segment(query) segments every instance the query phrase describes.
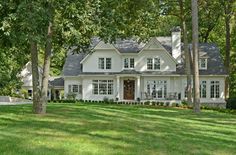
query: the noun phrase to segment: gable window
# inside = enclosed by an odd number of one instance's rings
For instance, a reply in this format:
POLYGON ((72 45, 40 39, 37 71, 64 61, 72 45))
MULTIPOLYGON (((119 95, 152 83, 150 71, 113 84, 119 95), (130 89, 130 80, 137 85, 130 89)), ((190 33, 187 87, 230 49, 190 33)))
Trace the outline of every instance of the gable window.
POLYGON ((160 70, 160 58, 147 58, 147 69, 150 70, 160 70))
POLYGON ((134 67, 134 58, 125 58, 124 61, 124 68, 127 69, 133 69, 134 67))
POLYGON ((101 69, 111 69, 112 63, 112 59, 110 58, 99 58, 98 61, 98 68, 101 69))
POLYGON ((94 95, 112 95, 113 93, 113 80, 94 80, 92 81, 93 89, 92 91, 94 95))
POLYGON ((213 98, 219 98, 220 97, 219 90, 220 84, 219 86, 219 81, 211 81, 210 86, 210 97, 213 98))
POLYGON ((68 92, 71 93, 82 94, 82 85, 68 85, 68 92))
POLYGON ((99 58, 98 63, 98 68, 100 69, 104 69, 104 58, 99 58))
POLYGON ((199 61, 199 69, 207 69, 207 59, 205 58, 200 58, 199 61))
POLYGON ((200 98, 206 98, 206 81, 201 81, 200 86, 200 98))
POLYGON ((106 58, 106 69, 111 69, 111 58, 106 58))

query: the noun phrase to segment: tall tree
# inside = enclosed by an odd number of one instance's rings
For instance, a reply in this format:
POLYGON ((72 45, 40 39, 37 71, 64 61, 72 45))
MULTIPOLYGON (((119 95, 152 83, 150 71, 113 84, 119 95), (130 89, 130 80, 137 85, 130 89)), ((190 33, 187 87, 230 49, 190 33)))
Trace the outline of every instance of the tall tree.
POLYGON ((194 97, 194 112, 199 113, 200 111, 200 100, 199 79, 199 69, 198 65, 199 55, 198 46, 199 42, 198 32, 198 2, 197 0, 193 0, 191 1, 192 15, 192 42, 193 60, 193 79, 194 97))
MULTIPOLYGON (((230 63, 231 47, 231 33, 230 22, 233 15, 233 10, 234 12, 233 4, 236 2, 233 0, 227 0, 229 1, 220 0, 221 5, 222 4, 224 11, 225 27, 225 67, 228 74, 230 74, 230 63)), ((229 86, 230 84, 229 77, 227 77, 225 83, 225 98, 227 99, 229 96, 229 86)))

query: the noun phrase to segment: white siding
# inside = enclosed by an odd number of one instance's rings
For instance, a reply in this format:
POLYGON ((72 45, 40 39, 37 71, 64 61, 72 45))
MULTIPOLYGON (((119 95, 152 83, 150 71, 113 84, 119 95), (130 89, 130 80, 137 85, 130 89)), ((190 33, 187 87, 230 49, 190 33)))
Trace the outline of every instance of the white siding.
POLYGON ((160 58, 161 62, 161 66, 160 71, 176 71, 176 64, 173 60, 167 53, 166 51, 162 50, 152 51, 154 50, 144 50, 139 54, 137 59, 136 60, 136 68, 134 68, 138 71, 147 71, 147 58, 160 58))
POLYGON ((116 78, 114 77, 109 77, 103 76, 105 77, 96 76, 98 77, 95 76, 91 77, 87 77, 83 79, 83 84, 82 82, 83 87, 82 98, 85 100, 103 100, 105 96, 106 97, 110 99, 114 99, 115 101, 116 95, 116 78), (92 91, 93 87, 92 89, 92 80, 113 80, 113 94, 111 95, 94 95, 92 91))
MULTIPOLYGON (((64 79, 64 90, 65 98, 66 98, 68 93, 69 93, 68 87, 70 86, 68 85, 81 85, 82 83, 82 82, 81 78, 77 77, 67 77, 65 78, 64 79)), ((82 94, 77 94, 76 99, 82 99, 82 94)))
POLYGON ((121 70, 122 65, 121 64, 121 56, 116 51, 111 49, 112 50, 102 51, 98 50, 93 53, 84 61, 83 66, 83 72, 120 72, 121 70), (111 69, 99 69, 98 66, 98 59, 100 58, 111 58, 112 60, 112 65, 111 69))

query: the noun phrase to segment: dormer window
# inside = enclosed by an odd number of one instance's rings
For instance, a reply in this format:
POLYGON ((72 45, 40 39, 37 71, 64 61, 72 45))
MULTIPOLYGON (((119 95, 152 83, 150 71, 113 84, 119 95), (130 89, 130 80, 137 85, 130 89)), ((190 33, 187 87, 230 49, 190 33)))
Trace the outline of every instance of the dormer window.
POLYGON ((134 69, 134 58, 124 58, 124 69, 134 69))
POLYGON ((199 69, 206 70, 207 68, 207 58, 200 58, 199 61, 199 69))
POLYGON ((98 61, 98 68, 101 69, 111 69, 112 63, 112 62, 111 58, 99 58, 98 61))
POLYGON ((147 58, 147 69, 150 70, 160 70, 160 58, 147 58))

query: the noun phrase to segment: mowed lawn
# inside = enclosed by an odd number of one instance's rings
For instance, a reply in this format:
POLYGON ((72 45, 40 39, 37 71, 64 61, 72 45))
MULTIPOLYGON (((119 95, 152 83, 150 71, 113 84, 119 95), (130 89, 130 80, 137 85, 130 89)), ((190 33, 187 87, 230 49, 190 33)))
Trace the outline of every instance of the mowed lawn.
POLYGON ((45 155, 50 154, 54 155, 67 154, 73 155, 78 154, 132 154, 136 155, 153 154, 200 154, 198 155, 211 154, 221 155, 228 154, 236 155, 236 115, 221 113, 214 111, 204 111, 198 115, 195 114, 190 110, 172 108, 146 107, 123 105, 91 104, 86 104, 79 103, 75 104, 48 104, 47 115, 35 115, 31 114, 31 105, 5 106, 0 106, 0 155, 8 154, 27 155, 31 154, 38 155, 45 155))

